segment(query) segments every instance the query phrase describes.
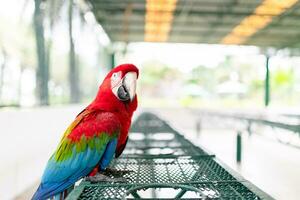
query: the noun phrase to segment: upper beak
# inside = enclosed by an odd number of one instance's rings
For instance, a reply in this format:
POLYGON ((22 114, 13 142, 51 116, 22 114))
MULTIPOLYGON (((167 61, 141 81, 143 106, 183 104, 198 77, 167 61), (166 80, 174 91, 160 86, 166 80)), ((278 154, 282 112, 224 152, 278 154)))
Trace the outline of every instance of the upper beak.
POLYGON ((134 72, 129 72, 123 77, 121 86, 119 87, 117 92, 118 98, 122 101, 126 101, 130 100, 131 102, 134 98, 136 93, 136 86, 137 74, 134 72))

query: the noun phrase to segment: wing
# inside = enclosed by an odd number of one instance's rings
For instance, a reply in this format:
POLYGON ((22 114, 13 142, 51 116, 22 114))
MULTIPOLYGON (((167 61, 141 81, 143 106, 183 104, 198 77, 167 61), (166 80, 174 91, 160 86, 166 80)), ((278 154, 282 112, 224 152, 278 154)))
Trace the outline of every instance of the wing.
POLYGON ((102 171, 109 165, 115 154, 116 150, 117 142, 117 138, 113 139, 106 145, 106 147, 105 152, 104 152, 102 157, 99 163, 99 169, 102 171))
POLYGON ((69 187, 82 177, 87 175, 99 162, 102 158, 112 141, 116 141, 120 131, 120 123, 118 119, 114 114, 107 112, 99 112, 83 111, 68 128, 65 133, 57 149, 48 162, 42 178, 41 183, 33 199, 45 199, 51 197, 56 194, 61 192, 69 187))
POLYGON ((115 157, 117 158, 121 155, 125 148, 128 140, 128 138, 127 136, 125 143, 120 145, 119 147, 118 145, 115 153, 115 157))

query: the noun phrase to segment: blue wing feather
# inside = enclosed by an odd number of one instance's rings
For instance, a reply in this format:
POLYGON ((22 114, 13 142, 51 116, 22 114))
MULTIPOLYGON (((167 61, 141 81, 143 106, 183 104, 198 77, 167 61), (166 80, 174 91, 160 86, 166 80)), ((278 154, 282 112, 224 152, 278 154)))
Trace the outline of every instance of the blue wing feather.
MULTIPOLYGON (((85 151, 76 154, 76 150, 74 147, 72 157, 64 161, 60 162, 56 162, 54 156, 52 156, 47 165, 40 185, 35 194, 32 198, 32 200, 40 200, 49 198, 56 194, 61 192, 68 188, 81 178, 87 175, 92 171, 102 157, 106 149, 104 148, 99 152, 96 148, 92 149, 88 147, 85 151)), ((106 146, 109 144, 107 142, 106 146)))
POLYGON ((103 152, 103 154, 101 159, 99 163, 100 170, 104 170, 109 164, 113 158, 116 150, 117 142, 117 138, 116 138, 112 140, 107 144, 104 154, 103 152))
POLYGON ((64 142, 72 133, 74 138, 79 129, 83 134, 90 127, 96 127, 96 132, 102 133, 107 131, 109 134, 113 130, 117 131, 120 130, 120 123, 118 117, 109 112, 99 112, 87 110, 79 115, 66 131, 63 137, 61 146, 57 149, 61 151, 60 157, 56 157, 57 154, 53 155, 48 162, 42 178, 41 183, 31 200, 42 200, 53 197, 54 195, 58 194, 71 186, 81 178, 89 174, 93 169, 99 163, 103 169, 108 166, 114 155, 117 143, 117 139, 119 132, 113 132, 116 136, 105 141, 99 138, 96 138, 88 144, 84 144, 84 146, 79 146, 79 153, 76 145, 70 146, 66 146, 72 143, 64 142), (68 152, 69 148, 73 151, 68 152), (63 157, 67 155, 67 158, 63 157))
POLYGON ((32 198, 34 200, 42 200, 47 199, 63 191, 73 185, 78 179, 78 177, 81 177, 86 175, 94 168, 87 168, 82 171, 80 171, 71 176, 70 178, 63 182, 56 182, 52 183, 40 184, 39 189, 38 187, 37 191, 32 198))

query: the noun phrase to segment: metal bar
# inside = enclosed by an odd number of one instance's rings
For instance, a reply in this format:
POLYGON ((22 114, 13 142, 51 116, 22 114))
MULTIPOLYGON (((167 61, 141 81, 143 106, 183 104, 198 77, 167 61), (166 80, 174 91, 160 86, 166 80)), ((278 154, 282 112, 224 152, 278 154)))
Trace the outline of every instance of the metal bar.
POLYGON ((115 53, 114 52, 110 54, 110 60, 111 68, 112 70, 115 66, 115 53))
POLYGON ((136 192, 138 191, 132 191, 131 193, 134 198, 137 199, 135 198, 140 199, 141 198, 140 195, 136 192))
MULTIPOLYGON (((222 0, 224 1, 216 0, 188 0, 194 3, 205 4, 215 4, 219 5, 228 4, 232 3, 232 0, 222 0)), ((125 2, 123 3, 136 3, 145 4, 145 1, 137 0, 123 0, 120 2, 120 0, 89 0, 92 2, 101 2, 106 4, 107 3, 116 3, 114 4, 125 2)), ((260 4, 261 2, 261 0, 252 0, 250 1, 238 1, 239 3, 244 5, 244 3, 246 7, 247 6, 254 4, 260 4)), ((178 0, 178 3, 182 3, 186 0, 178 0)))
MULTIPOLYGON (((208 26, 207 21, 208 19, 211 23, 215 23, 218 22, 219 18, 218 16, 211 16, 203 18, 200 14, 200 16, 189 16, 189 20, 187 24, 183 19, 175 17, 173 23, 175 25, 179 25, 184 26, 188 28, 192 26, 189 25, 199 25, 199 27, 206 26, 208 26)), ((263 33, 264 31, 270 29, 273 33, 273 30, 278 31, 282 30, 282 32, 284 32, 283 27, 290 31, 294 32, 299 29, 300 25, 298 24, 296 19, 289 19, 289 21, 285 21, 284 23, 273 25, 272 30, 269 26, 262 30, 263 33)), ((101 14, 95 16, 99 21, 102 24, 106 22, 112 24, 108 24, 108 25, 113 26, 119 26, 120 23, 121 25, 122 17, 122 13, 111 16, 112 15, 107 16, 99 15, 101 14)), ((137 26, 144 26, 144 22, 145 18, 140 16, 132 15, 130 18, 130 23, 134 24, 137 26)), ((235 18, 227 18, 222 20, 222 26, 228 26, 232 27, 236 25, 240 20, 239 20, 235 18)), ((158 21, 154 19, 153 19, 153 21, 158 21)))
POLYGON ((242 139, 241 132, 238 132, 237 135, 236 151, 236 160, 239 164, 241 162, 242 156, 242 139))
MULTIPOLYGON (((259 36, 251 39, 247 44, 251 44, 256 43, 261 44, 270 43, 280 44, 285 41, 284 38, 285 37, 299 38, 298 36, 300 32, 300 29, 298 32, 290 33, 287 29, 286 32, 278 33, 269 33, 265 35, 259 36), (277 43, 275 42, 278 41, 277 43)), ((183 42, 185 38, 193 38, 197 39, 198 38, 202 39, 205 34, 209 29, 210 28, 206 26, 199 28, 189 28, 185 29, 185 27, 180 28, 179 30, 175 25, 173 33, 172 31, 172 36, 179 36, 181 32, 181 34, 185 34, 180 39, 176 39, 180 42, 183 42)), ((132 26, 128 28, 130 29, 129 37, 134 37, 143 36, 144 32, 143 33, 144 27, 142 26, 132 26)), ((117 26, 112 27, 103 25, 104 28, 113 36, 118 36, 121 38, 122 33, 121 35, 122 28, 117 26)), ((219 29, 217 26, 215 30, 216 34, 215 39, 217 39, 230 31, 230 27, 226 28, 220 27, 219 29)), ((207 39, 205 39, 206 42, 210 41, 207 39)), ((283 26, 282 29, 284 28, 283 26)))
POLYGON ((247 131, 250 137, 252 134, 252 127, 251 129, 252 123, 250 122, 248 122, 247 129, 247 131))
POLYGON ((266 108, 269 105, 270 101, 270 82, 269 61, 270 58, 267 54, 266 59, 266 63, 265 68, 266 66, 265 81, 265 97, 264 101, 266 108))
MULTIPOLYGON (((214 37, 212 38, 206 38, 206 39, 203 37, 205 33, 208 30, 204 29, 200 30, 201 29, 197 30, 185 30, 181 31, 183 35, 180 39, 180 40, 175 38, 177 41, 183 43, 186 39, 190 39, 197 40, 195 39, 203 40, 203 42, 208 43, 217 40, 228 32, 227 30, 220 30, 216 29, 215 32, 216 32, 214 37)), ((247 42, 246 45, 256 44, 258 46, 266 45, 267 44, 271 46, 272 45, 280 45, 284 42, 284 38, 282 37, 291 37, 296 38, 297 34, 289 34, 283 33, 285 34, 269 34, 263 37, 259 38, 253 39, 253 41, 247 42)), ((143 39, 144 34, 143 29, 141 26, 138 31, 130 28, 130 34, 128 35, 129 39, 135 40, 139 40, 143 39)), ((117 28, 112 30, 108 27, 103 27, 108 30, 109 30, 111 38, 115 40, 122 40, 122 35, 120 32, 123 30, 119 27, 115 27, 117 28)), ((172 38, 174 41, 174 37, 178 36, 178 34, 176 30, 172 32, 172 38)), ((216 41, 215 44, 219 42, 217 41, 216 41)))
MULTIPOLYGON (((280 128, 282 129, 291 131, 296 133, 300 133, 300 125, 287 124, 285 123, 280 122, 276 122, 264 119, 251 117, 242 116, 241 114, 229 114, 217 112, 209 111, 201 111, 201 113, 202 115, 215 116, 223 118, 230 118, 240 120, 244 120, 248 122, 249 123, 254 123, 266 125, 272 127, 280 128)), ((198 113, 199 112, 195 113, 198 114, 198 113)))
MULTIPOLYGON (((210 30, 211 26, 206 22, 205 24, 205 21, 189 22, 184 23, 183 21, 173 21, 173 25, 172 30, 177 32, 178 30, 179 32, 184 31, 185 33, 196 32, 204 32, 210 30)), ((282 25, 282 26, 273 27, 272 32, 267 32, 263 30, 261 30, 262 34, 255 36, 252 38, 253 40, 257 39, 268 38, 264 35, 271 35, 279 38, 282 35, 281 40, 285 39, 282 37, 287 36, 295 36, 299 34, 300 28, 300 26, 296 25, 292 26, 286 26, 282 25)), ((120 18, 116 19, 110 18, 102 21, 101 23, 106 29, 114 31, 118 31, 123 29, 120 22, 123 20, 120 18)), ((144 27, 144 21, 139 19, 140 20, 130 20, 130 22, 128 22, 128 29, 132 31, 139 31, 141 32, 144 27)), ((214 27, 214 30, 218 32, 230 31, 236 23, 232 22, 230 23, 224 23, 220 24, 216 27, 214 27)), ((215 19, 214 19, 209 22, 213 24, 217 23, 215 19)), ((153 22, 158 22, 154 20, 153 20, 153 22)))
POLYGON ((133 191, 136 191, 149 188, 168 188, 172 187, 179 188, 185 190, 193 191, 198 193, 202 195, 200 196, 205 198, 206 196, 202 191, 194 187, 187 185, 175 184, 169 185, 171 184, 161 183, 152 183, 154 184, 150 184, 140 185, 132 188, 126 193, 129 194, 133 191))
MULTIPOLYGON (((208 10, 199 11, 197 10, 191 10, 190 13, 191 16, 217 16, 221 15, 225 17, 239 17, 242 19, 252 14, 254 13, 251 11, 237 11, 229 13, 222 11, 214 10, 216 11, 208 10)), ((101 9, 101 7, 94 7, 95 10, 99 11, 99 10, 104 14, 110 15, 109 14, 109 13, 114 15, 119 14, 124 12, 124 9, 118 8, 120 9, 111 9, 105 10, 107 9, 101 9)), ((143 9, 139 10, 133 10, 133 15, 144 17, 144 16, 146 9, 143 9)), ((290 18, 293 19, 299 19, 300 15, 298 14, 292 14, 287 16, 290 18)), ((258 14, 258 16, 267 16, 276 17, 276 15, 272 14, 258 14)), ((174 13, 175 17, 176 16, 180 15, 181 10, 175 10, 174 13)), ((168 11, 169 12, 164 12, 166 13, 170 12, 168 11)))
POLYGON ((85 183, 81 183, 79 186, 75 187, 71 193, 69 194, 65 200, 70 200, 79 199, 79 197, 82 193, 84 190, 86 184, 85 183))
POLYGON ((201 120, 199 120, 201 119, 197 120, 196 125, 196 134, 197 138, 199 138, 201 131, 201 120))
POLYGON ((182 197, 186 192, 186 190, 182 189, 175 197, 174 199, 178 199, 182 197))
MULTIPOLYGON (((259 1, 255 2, 255 1, 244 2, 242 3, 237 1, 214 1, 216 2, 210 1, 198 1, 200 0, 193 1, 189 0, 195 7, 201 9, 202 7, 207 8, 205 7, 212 8, 218 8, 224 6, 228 6, 232 5, 232 2, 236 2, 235 6, 242 9, 245 9, 254 8, 261 3, 259 1)), ((121 1, 110 1, 112 0, 104 1, 100 1, 90 0, 93 4, 98 5, 105 9, 108 8, 112 8, 110 9, 117 8, 124 8, 127 4, 131 3, 133 4, 135 9, 143 9, 145 6, 145 1, 138 0, 136 1, 128 1, 124 0, 120 2, 121 1)), ((179 8, 183 8, 185 1, 178 1, 177 4, 179 8)))
POLYGON ((212 158, 216 156, 214 155, 205 155, 207 154, 199 155, 176 155, 166 154, 150 155, 149 154, 143 155, 131 154, 127 154, 122 157, 126 158, 143 159, 164 159, 181 158, 196 158, 194 159, 201 158, 212 158))

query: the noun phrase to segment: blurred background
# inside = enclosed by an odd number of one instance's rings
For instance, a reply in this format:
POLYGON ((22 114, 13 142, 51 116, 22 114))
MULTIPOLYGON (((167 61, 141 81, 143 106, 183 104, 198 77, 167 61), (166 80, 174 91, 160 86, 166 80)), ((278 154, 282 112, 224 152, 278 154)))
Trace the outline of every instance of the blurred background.
POLYGON ((296 0, 132 0, 14 0, 1 2, 0 10, 0 138, 0 199, 29 199, 38 182, 47 160, 56 146, 64 130, 76 115, 95 97, 98 87, 106 73, 116 65, 129 62, 139 67, 140 73, 138 84, 139 109, 137 113, 149 110, 162 116, 194 142, 206 148, 259 187, 277 199, 298 199, 300 179, 300 67, 300 2, 296 0), (236 148, 238 139, 242 137, 241 148, 236 148))

